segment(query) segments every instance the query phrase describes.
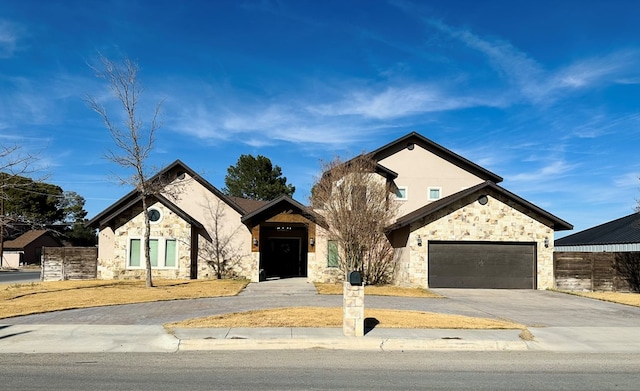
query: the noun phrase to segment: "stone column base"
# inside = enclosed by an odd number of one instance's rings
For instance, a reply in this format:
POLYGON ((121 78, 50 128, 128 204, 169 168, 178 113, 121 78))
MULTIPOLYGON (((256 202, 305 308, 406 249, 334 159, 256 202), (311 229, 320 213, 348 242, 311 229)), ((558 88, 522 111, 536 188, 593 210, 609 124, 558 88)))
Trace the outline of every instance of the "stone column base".
POLYGON ((364 286, 353 286, 348 282, 344 282, 343 287, 343 334, 346 336, 364 336, 364 286))

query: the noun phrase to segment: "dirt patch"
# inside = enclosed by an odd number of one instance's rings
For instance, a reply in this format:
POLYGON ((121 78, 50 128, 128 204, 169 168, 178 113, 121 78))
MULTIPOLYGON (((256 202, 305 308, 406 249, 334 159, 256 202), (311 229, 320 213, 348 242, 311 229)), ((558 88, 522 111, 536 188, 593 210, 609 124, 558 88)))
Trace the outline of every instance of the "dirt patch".
POLYGON ((145 288, 145 281, 122 281, 84 280, 82 281, 63 281, 0 285, 0 319, 9 317, 69 309, 170 300, 228 296, 236 296, 249 282, 245 280, 158 280, 154 281, 155 288, 145 288))
MULTIPOLYGON (((229 327, 248 327, 252 328, 273 327, 342 327, 343 316, 342 307, 291 307, 226 314, 193 319, 166 324, 166 328, 206 328, 229 327)), ((500 320, 416 311, 410 311, 383 309, 365 309, 365 316, 371 324, 375 323, 375 327, 390 328, 419 328, 452 329, 525 329, 524 325, 500 320)))
MULTIPOLYGON (((443 296, 434 293, 426 289, 420 288, 408 288, 389 285, 383 285, 381 286, 365 286, 365 295, 384 296, 410 297, 425 298, 443 298, 443 296)), ((314 283, 318 294, 331 295, 343 295, 343 284, 314 283)))

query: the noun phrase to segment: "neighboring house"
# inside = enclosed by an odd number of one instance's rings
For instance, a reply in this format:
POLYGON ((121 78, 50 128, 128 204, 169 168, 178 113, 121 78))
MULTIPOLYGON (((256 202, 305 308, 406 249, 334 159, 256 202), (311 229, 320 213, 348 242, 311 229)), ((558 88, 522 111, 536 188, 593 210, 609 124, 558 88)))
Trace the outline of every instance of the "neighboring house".
MULTIPOLYGON (((368 154, 379 164, 376 171, 389 184, 401 205, 398 220, 388 228, 387 235, 395 249, 396 283, 400 285, 426 287, 491 287, 541 289, 553 287, 553 237, 556 230, 573 229, 570 224, 496 185, 502 178, 414 132, 390 143, 368 154)), ((213 274, 203 257, 203 249, 214 235, 211 210, 214 205, 220 205, 224 211, 224 229, 227 234, 233 233, 233 245, 241 254, 234 273, 258 282, 261 278, 295 276, 307 277, 309 281, 335 281, 344 278, 337 267, 335 243, 327 237, 327 225, 319 214, 287 196, 282 196, 270 202, 253 201, 226 196, 181 162, 177 161, 153 177, 166 183, 167 191, 150 200, 148 211, 153 218, 151 238, 153 249, 155 275, 168 278, 211 278, 213 274)), ((143 219, 140 196, 133 191, 89 221, 89 225, 99 229, 98 278, 144 278, 144 265, 142 251, 143 219)))
POLYGON ((556 288, 567 290, 609 291, 629 291, 629 286, 627 280, 617 272, 614 266, 620 256, 624 257, 632 252, 640 252, 640 213, 634 213, 627 216, 604 223, 599 225, 556 240, 554 257, 556 288))
POLYGON ((627 216, 604 223, 599 225, 567 236, 556 240, 555 252, 631 252, 640 251, 640 213, 634 213, 627 216))
POLYGON ((4 242, 4 246, 2 267, 8 267, 15 268, 21 265, 36 264, 40 264, 42 253, 42 247, 63 247, 61 241, 48 230, 30 230, 15 239, 4 242))

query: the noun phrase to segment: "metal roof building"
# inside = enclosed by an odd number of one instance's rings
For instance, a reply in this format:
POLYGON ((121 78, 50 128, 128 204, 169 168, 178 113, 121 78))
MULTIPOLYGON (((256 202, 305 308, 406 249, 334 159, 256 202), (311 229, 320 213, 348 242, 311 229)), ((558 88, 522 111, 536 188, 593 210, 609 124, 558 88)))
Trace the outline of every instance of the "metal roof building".
POLYGON ((555 247, 554 251, 559 252, 621 252, 640 251, 640 213, 633 213, 633 214, 596 226, 559 239, 555 241, 555 247))

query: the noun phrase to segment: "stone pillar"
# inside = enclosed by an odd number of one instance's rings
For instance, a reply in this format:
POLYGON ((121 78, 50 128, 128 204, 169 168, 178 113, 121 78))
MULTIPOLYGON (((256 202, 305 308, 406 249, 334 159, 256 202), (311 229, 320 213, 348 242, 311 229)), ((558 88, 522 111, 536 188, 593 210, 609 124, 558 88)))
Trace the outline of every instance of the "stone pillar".
POLYGON ((364 285, 352 285, 348 282, 344 282, 343 289, 343 332, 345 336, 364 336, 364 285))

